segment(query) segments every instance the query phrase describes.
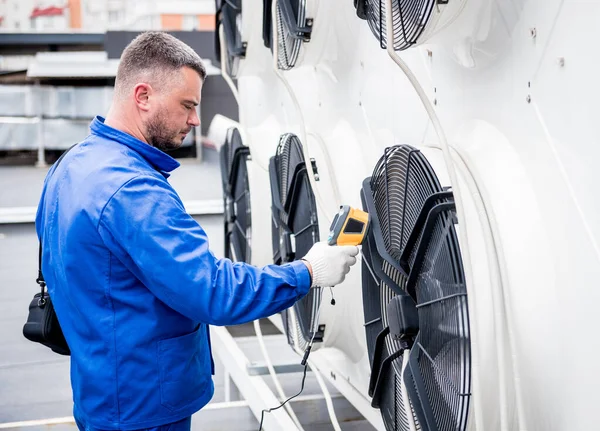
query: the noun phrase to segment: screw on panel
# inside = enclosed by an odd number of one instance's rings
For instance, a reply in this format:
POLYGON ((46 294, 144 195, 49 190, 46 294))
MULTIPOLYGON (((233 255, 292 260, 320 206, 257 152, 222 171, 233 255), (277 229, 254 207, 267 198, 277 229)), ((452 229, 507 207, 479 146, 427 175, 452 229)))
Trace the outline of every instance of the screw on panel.
POLYGON ((334 380, 336 380, 336 375, 332 370, 330 373, 331 378, 334 380))
POLYGON ((531 103, 531 96, 529 95, 527 95, 526 99, 527 103, 531 103))
MULTIPOLYGON (((320 179, 320 177, 317 166, 316 161, 314 158, 311 158, 311 164, 314 176, 315 181, 319 181, 320 179)), ((319 325, 319 331, 324 331, 325 325, 319 325)))
POLYGON ((312 28, 314 22, 312 18, 307 18, 305 21, 305 25, 308 29, 309 27, 309 32, 305 33, 303 39, 304 42, 310 42, 311 38, 311 34, 310 32, 312 28))
POLYGON ((537 29, 535 27, 531 27, 533 28, 530 28, 530 34, 531 38, 536 39, 537 35, 537 29))
POLYGON ((559 67, 564 67, 565 65, 565 58, 563 57, 559 57, 557 60, 557 65, 558 63, 559 67))
POLYGON ((430 56, 430 59, 433 55, 433 54, 432 50, 428 49, 427 50, 427 54, 429 58, 430 56))

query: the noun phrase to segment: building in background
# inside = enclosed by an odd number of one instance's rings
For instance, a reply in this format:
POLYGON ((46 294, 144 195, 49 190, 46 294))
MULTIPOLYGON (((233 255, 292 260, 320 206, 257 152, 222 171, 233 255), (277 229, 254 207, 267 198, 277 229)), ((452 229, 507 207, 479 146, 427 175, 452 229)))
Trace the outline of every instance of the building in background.
POLYGON ((214 115, 220 113, 237 119, 237 105, 219 71, 212 63, 214 59, 215 0, 0 0, 0 153, 13 150, 38 150, 40 164, 44 164, 46 150, 65 150, 85 134, 92 116, 106 113, 111 102, 112 90, 120 56, 126 45, 139 33, 146 30, 161 30, 168 31, 191 46, 204 59, 211 78, 204 85, 200 114, 202 125, 186 138, 185 146, 198 148, 214 115))
POLYGON ((215 2, 211 0, 0 0, 0 32, 104 32, 108 30, 125 30, 132 31, 155 30, 213 31, 215 26, 215 2))

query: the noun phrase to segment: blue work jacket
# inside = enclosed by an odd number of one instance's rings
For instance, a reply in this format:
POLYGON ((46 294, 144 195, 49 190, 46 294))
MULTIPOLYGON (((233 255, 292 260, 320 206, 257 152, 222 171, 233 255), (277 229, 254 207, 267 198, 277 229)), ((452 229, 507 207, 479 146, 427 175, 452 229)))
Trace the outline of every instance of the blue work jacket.
POLYGON ((271 315, 289 307, 309 291, 310 275, 303 262, 260 268, 216 258, 210 250, 206 233, 185 210, 181 200, 167 180, 169 173, 180 165, 176 160, 159 150, 123 132, 105 125, 102 117, 96 117, 91 124, 91 134, 68 153, 59 165, 50 169, 45 181, 36 218, 36 229, 43 246, 42 268, 55 309, 71 352, 71 377, 75 414, 94 428, 132 430, 170 423, 191 415, 209 402, 214 390, 211 375, 214 371, 210 347, 208 325, 238 324, 271 315))

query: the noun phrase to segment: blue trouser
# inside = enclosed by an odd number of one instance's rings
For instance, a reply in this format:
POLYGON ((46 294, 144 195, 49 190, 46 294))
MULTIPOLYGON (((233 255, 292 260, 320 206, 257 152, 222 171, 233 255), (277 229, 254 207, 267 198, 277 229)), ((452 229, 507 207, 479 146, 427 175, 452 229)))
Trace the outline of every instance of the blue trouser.
MULTIPOLYGON (((162 425, 157 427, 147 428, 138 431, 191 431, 191 417, 188 417, 176 422, 162 425)), ((80 431, 104 431, 99 429, 92 427, 86 424, 82 421, 75 417, 76 423, 80 431)))

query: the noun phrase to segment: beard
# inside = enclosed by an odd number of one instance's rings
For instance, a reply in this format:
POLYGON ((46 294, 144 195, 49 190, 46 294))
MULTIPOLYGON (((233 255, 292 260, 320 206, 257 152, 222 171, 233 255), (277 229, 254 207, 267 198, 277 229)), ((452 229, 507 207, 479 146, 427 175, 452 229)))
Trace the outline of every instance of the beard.
POLYGON ((146 131, 148 143, 154 147, 164 152, 174 150, 180 147, 183 142, 183 138, 180 137, 181 129, 177 128, 169 127, 165 116, 158 113, 146 123, 146 131))

